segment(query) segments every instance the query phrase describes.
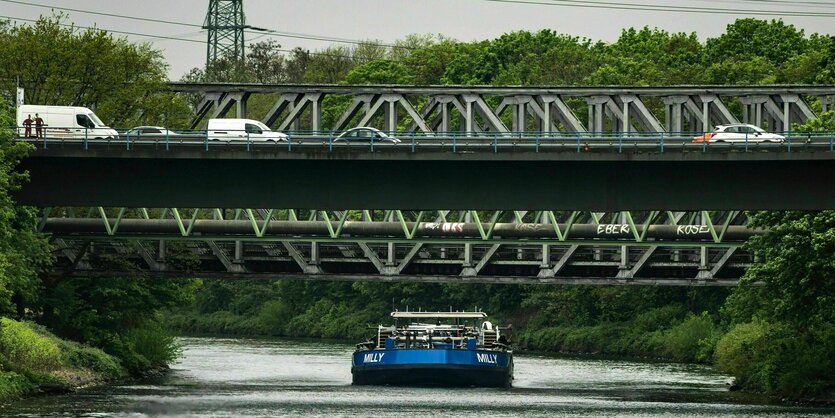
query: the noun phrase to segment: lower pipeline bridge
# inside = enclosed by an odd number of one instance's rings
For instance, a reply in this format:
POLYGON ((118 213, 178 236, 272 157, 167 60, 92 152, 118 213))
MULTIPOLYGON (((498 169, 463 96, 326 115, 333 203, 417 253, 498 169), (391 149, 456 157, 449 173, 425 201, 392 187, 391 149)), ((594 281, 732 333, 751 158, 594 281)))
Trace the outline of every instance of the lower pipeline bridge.
POLYGON ((735 286, 754 257, 741 246, 748 238, 763 231, 748 227, 748 218, 742 211, 686 212, 657 211, 633 212, 529 211, 452 211, 350 210, 340 211, 253 209, 137 209, 100 207, 82 210, 62 208, 45 209, 38 228, 52 237, 57 258, 56 273, 83 276, 118 275, 137 268, 155 277, 239 278, 468 283, 735 286), (115 258, 129 263, 110 263, 115 258))

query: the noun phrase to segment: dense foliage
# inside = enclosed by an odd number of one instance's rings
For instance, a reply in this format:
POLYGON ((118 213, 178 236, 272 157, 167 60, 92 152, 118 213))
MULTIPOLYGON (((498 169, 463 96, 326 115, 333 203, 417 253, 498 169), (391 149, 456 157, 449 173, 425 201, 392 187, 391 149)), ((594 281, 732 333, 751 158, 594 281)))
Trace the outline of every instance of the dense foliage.
MULTIPOLYGON (((0 316, 0 397, 27 392, 39 384, 60 384, 70 387, 123 376, 126 372, 136 375, 167 365, 178 353, 172 334, 162 327, 158 310, 189 303, 195 281, 152 281, 138 273, 116 278, 68 278, 47 274, 52 264, 52 249, 47 237, 37 232, 36 209, 16 205, 9 195, 27 179, 26 173, 15 172, 16 165, 31 150, 31 145, 13 140, 14 111, 3 100, 0 104, 0 316), (55 335, 32 323, 18 322, 10 318, 31 320, 49 327, 55 335), (85 344, 72 343, 59 337, 85 344)), ((177 109, 177 102, 165 93, 155 96, 147 93, 162 92, 165 67, 158 52, 117 39, 97 30, 81 32, 62 28, 57 19, 40 19, 34 26, 18 27, 0 26, 0 80, 7 87, 18 76, 27 90, 27 100, 52 104, 97 106, 102 116, 111 115, 111 120, 136 121, 141 110, 151 120, 165 112, 157 114, 156 109, 177 109)), ((137 270, 117 260, 94 256, 91 261, 102 265, 120 263, 119 270, 137 270)), ((185 109, 184 100, 178 109, 185 109)), ((184 111, 178 117, 187 117, 184 111)))
POLYGON ((390 47, 368 42, 351 47, 335 46, 313 52, 297 49, 286 55, 274 40, 252 44, 246 63, 239 64, 222 61, 207 70, 194 69, 185 79, 194 80, 312 83, 412 83, 422 85, 435 84, 576 85, 624 84, 635 85, 714 84, 791 83, 832 83, 835 79, 835 41, 832 36, 815 34, 807 36, 803 31, 781 21, 766 21, 754 19, 740 19, 727 27, 725 33, 701 43, 695 33, 672 33, 652 28, 626 29, 615 42, 605 43, 558 33, 552 30, 510 32, 492 40, 461 42, 442 37, 412 35, 390 47), (358 67, 363 67, 353 77, 349 74, 358 67))
POLYGON ((40 385, 58 386, 70 389, 80 386, 110 381, 124 377, 124 370, 118 359, 96 348, 63 339, 57 337, 42 326, 29 322, 20 322, 7 318, 0 318, 0 400, 21 395, 34 390, 40 385))
MULTIPOLYGON (((746 280, 765 284, 761 287, 743 286, 732 291, 713 289, 338 282, 207 280, 191 300, 197 281, 152 281, 122 260, 95 256, 89 261, 129 272, 120 278, 71 278, 39 275, 50 265, 48 241, 34 233, 34 211, 15 206, 8 194, 26 178, 13 169, 29 148, 11 140, 11 131, 0 129, 0 310, 4 315, 31 319, 49 327, 55 334, 101 348, 70 346, 31 323, 0 319, 0 395, 32 385, 28 376, 71 364, 114 377, 124 368, 134 373, 167 363, 176 353, 176 345, 161 325, 160 310, 167 309, 167 321, 182 331, 350 339, 367 338, 366 324, 384 323, 391 308, 466 309, 476 306, 491 313, 501 324, 513 324, 516 342, 529 349, 659 357, 685 361, 715 362, 749 388, 798 398, 832 389, 835 370, 835 329, 833 303, 835 276, 835 215, 831 212, 754 214, 755 222, 771 231, 748 244, 759 257, 746 280)), ((222 61, 209 68, 192 70, 184 80, 377 84, 512 84, 525 85, 835 83, 835 37, 806 33, 782 22, 740 18, 721 35, 702 42, 695 35, 648 28, 625 30, 615 42, 603 43, 548 31, 507 33, 493 40, 462 42, 435 36, 410 36, 390 48, 373 42, 312 52, 297 48, 286 55, 274 40, 252 44, 246 63, 222 61)), ((111 125, 163 124, 177 128, 188 120, 187 100, 164 92, 165 66, 158 51, 93 30, 81 31, 63 27, 60 17, 41 19, 32 26, 0 25, 0 89, 12 92, 14 80, 20 78, 30 103, 92 106, 111 125)), ((334 95, 323 102, 324 123, 331 124, 351 99, 334 95)), ((248 105, 251 116, 258 118, 270 109, 275 97, 255 94, 248 105)), ((835 112, 795 129, 804 133, 834 129, 835 112)), ((13 124, 9 108, 0 110, 0 127, 13 124)), ((729 102, 730 110, 739 113, 740 103, 729 102)))
POLYGON ((93 108, 107 125, 117 127, 131 127, 141 121, 148 124, 182 125, 188 121, 189 112, 185 100, 170 93, 166 93, 167 67, 160 52, 145 44, 134 44, 98 29, 81 30, 65 24, 64 16, 59 15, 54 17, 42 17, 32 25, 13 26, 7 22, 0 21, 0 91, 13 92, 17 83, 25 89, 25 103, 48 105, 83 106, 93 108))
POLYGON ((835 387, 835 286, 835 211, 816 212, 761 212, 753 215, 753 225, 768 228, 768 233, 748 240, 748 247, 757 253, 761 260, 746 271, 746 281, 750 283, 759 282, 765 284, 762 288, 741 287, 729 298, 723 309, 731 330, 720 340, 717 350, 717 360, 719 364, 736 375, 744 385, 768 392, 798 397, 811 395, 835 387))
MULTIPOLYGON (((148 369, 166 365, 176 357, 178 349, 172 335, 162 327, 159 309, 184 305, 190 301, 196 281, 188 280, 154 280, 137 273, 128 273, 120 277, 96 278, 68 278, 46 282, 40 297, 39 309, 43 314, 36 319, 61 336, 92 345, 118 357, 129 372, 140 375, 148 369)), ((98 263, 112 263, 112 260, 93 260, 98 263)))
MULTIPOLYGON (((50 264, 51 256, 48 242, 41 236, 35 233, 36 215, 33 209, 16 206, 12 200, 10 192, 18 189, 27 177, 25 173, 16 172, 15 167, 31 148, 29 144, 13 141, 13 130, 5 128, 0 130, 0 314, 22 314, 27 301, 35 299, 38 289, 38 274, 50 264)), ((5 103, 0 102, 0 127, 14 126, 13 112, 5 103)))

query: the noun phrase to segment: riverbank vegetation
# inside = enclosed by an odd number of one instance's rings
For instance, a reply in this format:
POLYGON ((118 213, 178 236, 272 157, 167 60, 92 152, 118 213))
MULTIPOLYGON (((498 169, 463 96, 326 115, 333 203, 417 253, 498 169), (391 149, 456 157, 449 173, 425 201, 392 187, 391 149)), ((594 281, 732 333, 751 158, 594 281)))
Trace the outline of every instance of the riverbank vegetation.
MULTIPOLYGON (((53 273, 53 249, 61 247, 37 231, 38 212, 33 208, 16 205, 11 196, 28 178, 14 168, 34 147, 14 140, 14 111, 4 102, 0 102, 0 401, 36 391, 66 391, 82 386, 131 377, 140 377, 164 368, 179 353, 173 337, 162 325, 159 309, 188 304, 198 281, 192 280, 157 281, 148 279, 138 268, 111 256, 90 254, 91 266, 125 272, 117 277, 72 277, 53 273)), ((163 86, 165 67, 157 54, 94 30, 79 33, 60 26, 57 21, 41 19, 34 27, 11 27, 0 23, 1 72, 24 68, 27 74, 48 80, 32 92, 50 102, 65 104, 68 96, 81 97, 67 92, 76 88, 78 94, 107 95, 118 89, 88 90, 62 78, 53 79, 50 75, 61 75, 63 71, 90 77, 83 82, 97 88, 108 85, 126 87, 134 84, 148 87, 155 76, 157 86, 163 86), (74 58, 93 55, 101 72, 72 71, 63 67, 82 65, 74 58), (46 47, 54 49, 33 59, 11 58, 29 50, 28 46, 46 47), (138 66, 136 72, 120 72, 129 79, 113 80, 115 69, 128 63, 138 66), (34 62, 41 58, 50 59, 55 65, 38 67, 34 62), (60 52, 69 53, 66 60, 55 59, 60 52), (37 69, 26 70, 28 64, 36 65, 37 69)), ((120 103, 104 101, 117 109, 120 103)), ((133 93, 122 91, 127 97, 133 93)))
POLYGON ((0 318, 0 377, 0 400, 17 397, 34 392, 62 392, 81 387, 119 380, 126 377, 127 373, 118 358, 107 354, 102 350, 57 337, 42 326, 29 322, 20 322, 7 318, 0 318))
POLYGON ((50 244, 46 236, 37 233, 35 209, 15 206, 9 193, 19 187, 27 176, 12 169, 29 150, 29 144, 12 141, 12 129, 4 128, 14 124, 9 107, 0 106, 0 160, 0 401, 36 391, 66 391, 79 387, 127 377, 138 377, 165 367, 178 353, 172 334, 162 327, 159 310, 189 303, 197 280, 155 281, 143 276, 136 268, 116 259, 104 256, 92 256, 90 262, 101 268, 111 267, 126 273, 116 278, 88 278, 59 276, 48 274, 52 261, 50 244))
MULTIPOLYGON (((715 364, 735 377, 744 388, 797 399, 831 392, 835 373, 835 215, 830 211, 807 213, 788 212, 751 214, 755 223, 771 231, 747 244, 759 257, 740 288, 585 287, 293 281, 152 280, 119 258, 92 253, 85 261, 99 267, 127 272, 119 278, 81 278, 51 274, 51 243, 36 231, 36 210, 15 205, 9 194, 27 178, 13 169, 31 148, 12 140, 12 130, 0 129, 0 316, 0 398, 33 390, 40 383, 77 381, 73 373, 93 376, 90 382, 139 375, 169 363, 178 350, 164 323, 181 332, 333 338, 355 340, 369 336, 365 324, 385 323, 391 308, 466 309, 476 306, 492 314, 501 324, 513 324, 516 345, 533 350, 636 356, 715 364)), ((672 33, 650 28, 624 30, 616 42, 604 43, 545 30, 511 32, 492 40, 461 42, 439 36, 411 36, 390 47, 371 42, 313 52, 297 49, 286 55, 275 41, 252 43, 247 63, 224 62, 188 73, 186 81, 228 81, 367 84, 372 83, 514 85, 617 85, 835 83, 835 37, 806 33, 782 22, 740 18, 717 37, 702 41, 694 34, 672 33)), ((165 65, 159 52, 92 29, 83 31, 62 27, 60 15, 28 26, 0 25, 0 86, 11 92, 19 78, 30 102, 94 107, 106 122, 119 128, 148 123, 183 128, 191 116, 186 97, 165 92, 165 65)), ((332 124, 350 100, 329 96, 323 103, 324 125, 332 124)), ((270 109, 275 97, 254 94, 249 103, 250 116, 258 118, 270 109)), ((832 112, 797 131, 834 130, 832 112)), ((9 108, 1 108, 0 128, 15 124, 9 108)), ((730 112, 741 113, 741 102, 728 101, 730 112)), ((819 111, 821 104, 812 99, 811 106, 819 111)), ((663 104, 647 102, 653 111, 663 104)), ((567 104, 582 107, 583 100, 567 104)))

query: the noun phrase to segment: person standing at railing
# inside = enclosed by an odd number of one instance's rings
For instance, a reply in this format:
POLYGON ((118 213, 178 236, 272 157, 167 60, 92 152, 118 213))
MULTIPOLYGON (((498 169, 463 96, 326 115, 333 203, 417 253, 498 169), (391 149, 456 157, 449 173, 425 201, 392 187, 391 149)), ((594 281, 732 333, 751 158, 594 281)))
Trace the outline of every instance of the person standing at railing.
POLYGON ((27 117, 23 122, 24 130, 24 138, 28 138, 32 136, 32 127, 33 121, 30 113, 27 117))
POLYGON ((44 124, 44 120, 36 113, 34 123, 35 121, 36 133, 37 138, 43 138, 44 136, 43 128, 44 124))

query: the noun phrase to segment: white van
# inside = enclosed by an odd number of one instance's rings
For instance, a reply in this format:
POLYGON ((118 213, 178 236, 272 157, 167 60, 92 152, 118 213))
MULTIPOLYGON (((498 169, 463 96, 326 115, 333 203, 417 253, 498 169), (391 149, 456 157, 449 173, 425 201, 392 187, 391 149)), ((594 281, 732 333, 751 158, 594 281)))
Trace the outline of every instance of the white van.
POLYGON ((25 137, 24 121, 30 116, 32 121, 31 136, 36 137, 36 128, 35 124, 36 114, 44 120, 44 129, 43 133, 46 138, 73 139, 115 139, 119 137, 117 131, 107 126, 89 109, 85 107, 33 105, 22 105, 17 108, 17 115, 18 136, 25 137))
POLYGON ((271 141, 275 142, 288 140, 288 135, 280 132, 273 131, 267 126, 261 122, 249 119, 210 119, 208 123, 207 134, 209 140, 218 141, 249 141, 258 142, 271 141))

